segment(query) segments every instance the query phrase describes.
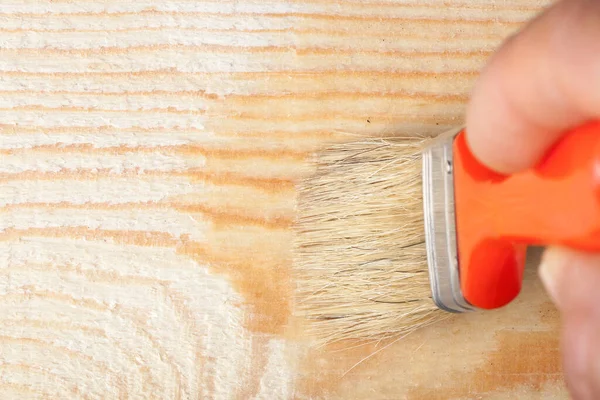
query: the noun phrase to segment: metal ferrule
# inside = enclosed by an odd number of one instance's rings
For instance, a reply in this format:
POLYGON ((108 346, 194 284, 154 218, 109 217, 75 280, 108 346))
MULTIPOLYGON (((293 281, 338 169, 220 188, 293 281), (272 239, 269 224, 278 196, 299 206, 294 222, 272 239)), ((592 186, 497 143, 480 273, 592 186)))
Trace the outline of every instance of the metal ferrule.
POLYGON ((428 268, 433 301, 441 309, 449 312, 458 313, 474 311, 475 307, 471 306, 463 296, 460 285, 460 274, 457 247, 453 174, 453 142, 456 135, 462 131, 462 127, 437 136, 423 152, 423 200, 428 268))

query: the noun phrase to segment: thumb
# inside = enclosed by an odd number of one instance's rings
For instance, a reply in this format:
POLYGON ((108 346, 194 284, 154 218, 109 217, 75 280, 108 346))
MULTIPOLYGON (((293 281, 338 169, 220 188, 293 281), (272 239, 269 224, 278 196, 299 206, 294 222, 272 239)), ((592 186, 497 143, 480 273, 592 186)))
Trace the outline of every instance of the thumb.
POLYGON ((567 384, 571 393, 575 399, 595 399, 600 398, 600 255, 578 252, 561 248, 550 248, 545 252, 540 268, 540 275, 546 289, 561 313, 563 321, 562 342, 563 361, 567 384))

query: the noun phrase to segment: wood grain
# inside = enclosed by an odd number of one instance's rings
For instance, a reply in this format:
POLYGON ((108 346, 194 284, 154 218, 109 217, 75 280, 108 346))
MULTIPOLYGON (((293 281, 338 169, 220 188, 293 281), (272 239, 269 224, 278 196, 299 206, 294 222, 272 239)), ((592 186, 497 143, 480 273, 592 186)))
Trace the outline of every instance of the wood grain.
POLYGON ((438 133, 460 122, 471 87, 480 69, 499 43, 548 4, 539 0, 430 0, 426 2, 405 0, 138 0, 3 0, 0 5, 0 386, 1 399, 287 399, 354 398, 386 399, 565 398, 558 353, 557 316, 531 272, 522 295, 512 306, 496 312, 457 318, 393 343, 355 347, 349 342, 336 349, 315 349, 301 336, 300 321, 292 320, 291 231, 295 215, 295 182, 310 172, 307 161, 311 152, 345 131, 365 135, 438 133))

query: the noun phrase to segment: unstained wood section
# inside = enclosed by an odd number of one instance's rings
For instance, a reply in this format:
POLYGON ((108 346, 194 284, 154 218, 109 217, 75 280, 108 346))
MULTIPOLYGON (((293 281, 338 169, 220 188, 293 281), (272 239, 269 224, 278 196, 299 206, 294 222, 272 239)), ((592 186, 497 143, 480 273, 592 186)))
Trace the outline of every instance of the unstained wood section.
POLYGON ((0 399, 318 399, 322 398, 385 399, 565 398, 559 357, 556 314, 532 271, 527 275, 523 295, 512 305, 500 311, 455 318, 392 343, 354 347, 349 342, 336 349, 313 349, 305 339, 291 315, 294 284, 290 265, 296 182, 310 172, 309 154, 345 132, 362 135, 436 134, 461 122, 469 92, 480 70, 499 43, 547 5, 545 1, 523 0, 394 1, 390 0, 197 0, 3 0, 0 4, 0 370, 0 399))

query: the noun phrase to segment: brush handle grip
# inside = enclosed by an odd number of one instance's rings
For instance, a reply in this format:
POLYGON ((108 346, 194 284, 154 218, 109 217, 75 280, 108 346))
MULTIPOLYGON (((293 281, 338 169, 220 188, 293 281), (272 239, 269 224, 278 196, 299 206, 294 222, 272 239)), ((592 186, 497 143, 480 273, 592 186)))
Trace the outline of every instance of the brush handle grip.
POLYGON ((506 305, 520 293, 527 245, 561 245, 584 251, 600 251, 600 122, 593 122, 572 131, 563 136, 534 168, 513 175, 505 176, 492 171, 476 160, 467 145, 464 131, 457 136, 453 144, 456 224, 462 295, 474 306, 485 309, 492 309, 506 305))

